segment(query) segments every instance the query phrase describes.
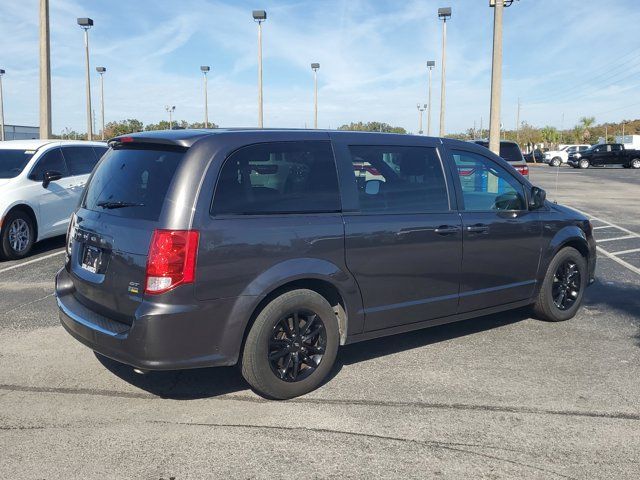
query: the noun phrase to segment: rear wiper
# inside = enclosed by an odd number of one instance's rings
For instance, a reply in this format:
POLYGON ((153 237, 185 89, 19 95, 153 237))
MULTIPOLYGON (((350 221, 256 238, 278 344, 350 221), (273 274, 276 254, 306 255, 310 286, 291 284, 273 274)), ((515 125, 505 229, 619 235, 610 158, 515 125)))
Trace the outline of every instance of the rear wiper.
POLYGON ((129 202, 123 201, 99 201, 96 205, 103 208, 108 209, 113 209, 129 207, 144 206, 144 203, 129 202))

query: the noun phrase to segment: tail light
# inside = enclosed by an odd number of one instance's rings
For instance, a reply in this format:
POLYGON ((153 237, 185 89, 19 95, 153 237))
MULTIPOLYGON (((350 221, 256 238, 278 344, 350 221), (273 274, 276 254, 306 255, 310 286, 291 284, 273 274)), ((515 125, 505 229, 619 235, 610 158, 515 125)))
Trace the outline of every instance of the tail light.
POLYGON ((199 239, 199 232, 194 230, 155 230, 150 245, 146 271, 146 283, 145 292, 149 294, 161 294, 182 284, 194 283, 195 278, 196 259, 199 239))
POLYGON ((516 165, 515 167, 518 172, 524 176, 528 176, 529 174, 529 167, 526 165, 516 165))
POLYGON ((71 217, 68 228, 67 232, 66 243, 66 252, 67 256, 71 256, 72 248, 76 231, 76 214, 74 213, 71 217))

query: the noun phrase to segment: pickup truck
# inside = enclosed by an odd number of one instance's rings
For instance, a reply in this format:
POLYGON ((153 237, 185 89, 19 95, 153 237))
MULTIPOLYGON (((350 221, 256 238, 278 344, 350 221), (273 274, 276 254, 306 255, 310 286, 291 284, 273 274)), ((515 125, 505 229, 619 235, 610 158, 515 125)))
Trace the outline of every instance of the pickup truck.
POLYGON ((626 168, 640 169, 640 150, 629 149, 625 149, 623 144, 610 143, 595 145, 585 151, 572 153, 569 156, 568 162, 572 167, 585 169, 594 166, 621 165, 626 168))
POLYGON ((591 145, 583 144, 578 144, 574 145, 566 145, 561 148, 562 149, 550 151, 545 152, 544 162, 548 164, 553 167, 557 167, 568 162, 569 156, 573 153, 579 152, 581 153, 591 147, 591 145))

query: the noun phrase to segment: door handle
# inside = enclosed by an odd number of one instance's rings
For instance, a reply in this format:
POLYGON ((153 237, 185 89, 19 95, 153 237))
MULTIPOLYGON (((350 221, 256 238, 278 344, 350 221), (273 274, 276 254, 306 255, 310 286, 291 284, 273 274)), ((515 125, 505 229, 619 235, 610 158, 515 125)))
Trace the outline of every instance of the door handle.
POLYGON ((459 227, 446 225, 436 227, 434 231, 436 234, 443 235, 455 234, 459 231, 459 227))
POLYGON ((489 226, 482 224, 475 224, 477 225, 466 226, 466 231, 470 233, 480 233, 484 234, 489 232, 489 226))

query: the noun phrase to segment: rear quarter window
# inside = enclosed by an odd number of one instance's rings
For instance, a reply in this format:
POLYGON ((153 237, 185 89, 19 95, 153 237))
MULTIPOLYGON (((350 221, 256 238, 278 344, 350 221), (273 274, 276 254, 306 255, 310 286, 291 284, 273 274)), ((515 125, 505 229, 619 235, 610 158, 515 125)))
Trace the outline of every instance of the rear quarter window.
POLYGON ((98 164, 87 188, 83 204, 84 208, 127 218, 157 221, 160 215, 168 189, 178 167, 183 160, 184 150, 169 150, 133 148, 110 149, 98 164))

